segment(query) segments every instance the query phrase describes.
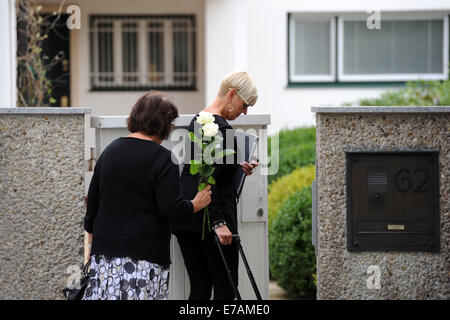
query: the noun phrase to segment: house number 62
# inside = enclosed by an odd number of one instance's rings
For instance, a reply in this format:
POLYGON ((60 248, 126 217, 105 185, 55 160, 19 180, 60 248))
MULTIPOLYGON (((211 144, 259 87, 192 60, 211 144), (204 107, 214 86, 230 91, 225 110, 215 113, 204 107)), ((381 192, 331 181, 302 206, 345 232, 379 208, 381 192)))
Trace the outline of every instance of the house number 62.
POLYGON ((428 181, 430 176, 426 170, 422 168, 419 168, 413 171, 406 169, 399 169, 394 176, 394 186, 397 191, 402 192, 410 192, 408 191, 417 192, 427 192, 429 188, 424 188, 428 181), (416 177, 420 180, 415 187, 412 179, 412 175, 416 177))

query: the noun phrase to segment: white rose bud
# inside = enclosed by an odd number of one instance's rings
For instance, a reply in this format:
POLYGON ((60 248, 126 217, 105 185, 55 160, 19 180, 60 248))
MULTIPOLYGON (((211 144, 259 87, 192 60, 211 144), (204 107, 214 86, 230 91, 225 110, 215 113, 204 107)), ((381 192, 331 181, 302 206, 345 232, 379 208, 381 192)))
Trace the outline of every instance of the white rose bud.
POLYGON ((202 129, 205 136, 212 137, 216 135, 218 133, 219 127, 217 124, 212 122, 213 123, 207 123, 203 125, 202 129))
POLYGON ((209 123, 211 123, 215 121, 213 114, 209 112, 201 111, 199 114, 199 115, 196 120, 196 122, 202 125, 209 123))

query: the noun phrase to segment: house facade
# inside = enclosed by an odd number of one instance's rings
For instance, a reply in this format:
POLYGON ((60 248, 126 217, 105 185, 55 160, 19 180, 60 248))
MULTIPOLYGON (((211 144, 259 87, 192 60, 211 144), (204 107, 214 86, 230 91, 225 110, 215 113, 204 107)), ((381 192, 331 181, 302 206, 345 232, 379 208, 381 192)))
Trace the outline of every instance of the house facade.
MULTIPOLYGON (((63 11, 75 4, 80 10, 80 28, 69 31, 67 36, 54 42, 68 48, 65 58, 65 69, 69 74, 69 79, 57 103, 62 106, 89 107, 93 112, 86 116, 85 137, 85 159, 90 158, 89 148, 95 145, 94 129, 89 126, 91 116, 120 116, 127 115, 138 97, 150 89, 158 89, 170 97, 179 107, 181 114, 193 114, 213 100, 223 76, 233 70, 247 70, 253 78, 259 90, 259 101, 248 113, 271 115, 270 132, 274 133, 283 128, 314 124, 314 117, 309 108, 315 105, 336 105, 366 97, 372 97, 388 90, 404 86, 405 81, 422 79, 435 80, 448 80, 450 2, 446 0, 414 0, 340 1, 198 0, 94 0, 74 0, 67 3, 63 11)), ((0 0, 0 107, 16 107, 16 26, 15 0, 0 0)), ((42 0, 43 12, 50 13, 58 8, 60 0, 42 0)), ((246 220, 253 229, 257 217, 246 220)), ((252 193, 268 189, 263 185, 262 189, 252 188, 252 193)), ((254 237, 255 246, 264 242, 254 237)), ((69 10, 65 19, 73 15, 69 10)), ((260 276, 268 280, 268 273, 260 276)))
MULTIPOLYGON (((446 0, 421 0, 334 1, 330 0, 312 1, 287 0, 283 1, 253 0, 100 0, 74 0, 66 3, 64 10, 72 4, 80 8, 80 28, 69 31, 69 44, 70 96, 58 104, 92 108, 92 116, 126 115, 140 95, 151 89, 160 90, 173 99, 182 114, 196 113, 215 98, 221 78, 232 70, 246 70, 254 79, 259 91, 259 101, 248 113, 271 113, 270 134, 284 128, 314 124, 314 117, 309 108, 315 105, 338 105, 345 102, 354 102, 360 98, 377 96, 383 92, 404 86, 406 81, 422 79, 437 80, 448 79, 450 2, 446 0)), ((86 127, 86 158, 89 158, 89 148, 95 145, 93 128, 86 127)), ((60 0, 43 0, 44 11, 51 12, 58 7, 60 0)), ((3 0, 2 6, 13 1, 3 0)), ((2 16, 12 11, 2 10, 2 16)))

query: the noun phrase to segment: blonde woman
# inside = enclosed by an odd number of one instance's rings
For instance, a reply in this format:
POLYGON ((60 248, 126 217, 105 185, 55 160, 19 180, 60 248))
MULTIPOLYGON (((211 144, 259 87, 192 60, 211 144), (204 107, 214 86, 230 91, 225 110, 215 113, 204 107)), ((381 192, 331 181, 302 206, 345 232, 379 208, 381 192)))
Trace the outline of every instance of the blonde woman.
MULTIPOLYGON (((190 280, 190 300, 203 300, 210 299, 214 287, 214 300, 230 300, 235 298, 234 294, 214 240, 214 232, 219 238, 225 257, 230 268, 236 287, 238 282, 238 249, 232 242, 232 235, 238 232, 236 200, 233 179, 236 170, 242 170, 248 175, 252 174, 253 168, 257 166, 257 162, 239 164, 235 161, 231 164, 216 164, 214 174, 216 184, 212 186, 212 195, 209 210, 211 224, 209 227, 212 232, 206 232, 202 241, 203 212, 189 218, 190 221, 175 225, 171 228, 178 240, 190 280)), ((225 77, 221 83, 219 91, 214 101, 201 111, 212 113, 222 135, 224 139, 223 146, 228 149, 226 140, 234 137, 232 128, 227 121, 236 119, 242 114, 246 115, 249 106, 253 106, 257 99, 257 90, 250 76, 245 72, 233 72, 225 77)), ((190 164, 185 164, 181 176, 181 191, 185 199, 192 199, 197 192, 199 176, 190 174, 190 164)), ((195 121, 199 115, 197 115, 191 121, 189 129, 193 133, 195 121)))

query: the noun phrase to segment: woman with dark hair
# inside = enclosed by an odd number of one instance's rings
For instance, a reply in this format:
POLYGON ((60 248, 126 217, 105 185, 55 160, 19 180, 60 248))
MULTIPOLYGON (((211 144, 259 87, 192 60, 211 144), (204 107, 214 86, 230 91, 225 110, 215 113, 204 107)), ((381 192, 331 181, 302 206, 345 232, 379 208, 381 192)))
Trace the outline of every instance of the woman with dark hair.
POLYGON ((192 201, 183 200, 180 191, 178 166, 172 161, 171 152, 160 145, 163 140, 167 139, 173 126, 173 122, 178 116, 177 107, 161 94, 150 92, 141 97, 134 106, 127 120, 128 129, 132 134, 117 139, 107 146, 97 161, 89 189, 84 227, 88 235, 91 259, 90 282, 84 294, 83 300, 114 299, 168 299, 168 277, 170 261, 170 238, 169 223, 182 222, 209 204, 211 200, 210 187, 196 194, 192 201))

